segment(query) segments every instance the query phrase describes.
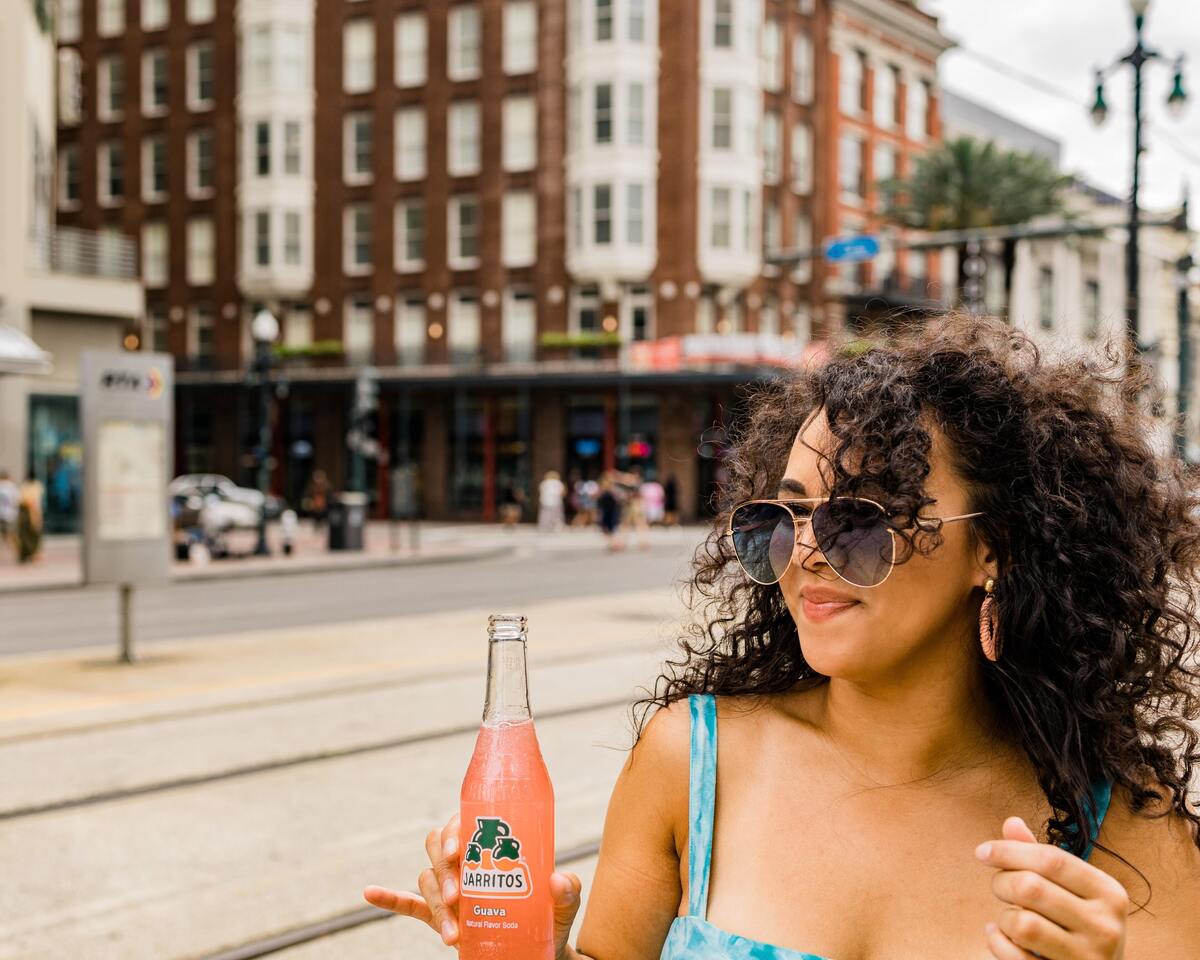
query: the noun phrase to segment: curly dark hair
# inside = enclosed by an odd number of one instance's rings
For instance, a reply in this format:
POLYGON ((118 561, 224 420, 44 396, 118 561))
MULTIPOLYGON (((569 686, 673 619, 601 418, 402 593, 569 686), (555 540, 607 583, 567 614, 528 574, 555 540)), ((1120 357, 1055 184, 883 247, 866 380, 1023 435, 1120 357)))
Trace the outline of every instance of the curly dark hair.
POLYGON ((1200 847, 1200 815, 1188 805, 1189 782, 1200 759, 1197 733, 1189 723, 1200 715, 1195 576, 1200 557, 1200 500, 1186 466, 1154 451, 1152 421, 1143 410, 1148 374, 1127 365, 1113 345, 1095 356, 1047 357, 1028 336, 997 321, 955 317, 902 328, 863 350, 841 348, 827 364, 751 388, 745 421, 733 438, 718 515, 698 551, 684 596, 692 612, 679 643, 683 656, 668 661, 649 695, 634 704, 636 736, 641 736, 648 711, 698 692, 751 697, 818 685, 826 680, 805 662, 794 622, 778 588, 754 583, 739 570, 726 531, 730 506, 745 499, 774 497, 795 437, 809 414, 823 408, 836 446, 824 463, 833 495, 871 496, 893 512, 903 559, 936 548, 941 535, 905 523, 932 500, 924 492, 934 425, 947 440, 951 462, 968 489, 971 511, 986 512, 970 526, 992 549, 999 565, 996 592, 1004 647, 998 663, 980 657, 986 692, 1004 729, 1029 757, 1051 809, 1049 837, 1080 855, 1086 845, 1084 804, 1092 784, 1106 779, 1127 789, 1135 812, 1164 817, 1173 809, 1188 820, 1200 847))

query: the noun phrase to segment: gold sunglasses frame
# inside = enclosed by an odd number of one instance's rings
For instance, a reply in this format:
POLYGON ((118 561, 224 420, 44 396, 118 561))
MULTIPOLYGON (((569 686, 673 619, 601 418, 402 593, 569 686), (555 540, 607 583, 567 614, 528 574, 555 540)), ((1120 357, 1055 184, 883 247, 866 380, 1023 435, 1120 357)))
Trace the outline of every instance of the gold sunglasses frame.
MULTIPOLYGON (((737 511, 744 507, 759 503, 782 506, 792 518, 794 532, 793 545, 787 564, 776 580, 762 581, 753 576, 743 563, 734 545, 734 556, 745 575, 755 583, 766 586, 778 584, 792 565, 795 554, 795 544, 800 536, 800 523, 811 522, 811 516, 817 507, 815 505, 806 517, 799 517, 790 505, 802 503, 820 505, 832 499, 849 500, 867 503, 878 509, 886 521, 888 515, 885 508, 876 501, 863 497, 849 497, 827 498, 814 497, 809 498, 774 499, 768 498, 746 500, 736 505, 729 513, 726 535, 733 541, 733 518, 737 511)), ((843 576, 825 556, 825 562, 838 578, 851 585, 863 589, 869 589, 880 586, 889 578, 895 566, 895 530, 887 526, 892 552, 887 574, 879 583, 869 585, 857 584, 843 576)), ((983 516, 986 512, 974 512, 948 517, 916 517, 916 525, 941 524, 983 516)), ((817 543, 815 548, 825 554, 817 543)))

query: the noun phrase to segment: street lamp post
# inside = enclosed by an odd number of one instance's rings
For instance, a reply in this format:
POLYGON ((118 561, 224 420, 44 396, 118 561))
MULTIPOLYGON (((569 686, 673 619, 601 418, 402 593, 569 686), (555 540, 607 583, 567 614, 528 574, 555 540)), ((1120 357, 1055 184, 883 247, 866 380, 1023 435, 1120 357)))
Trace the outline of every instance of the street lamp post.
POLYGON ((266 516, 270 482, 269 457, 272 441, 269 374, 271 362, 270 349, 279 334, 279 322, 269 310, 263 308, 253 317, 251 332, 255 345, 255 367, 259 388, 259 421, 257 471, 257 486, 262 495, 258 521, 258 535, 254 555, 265 556, 271 554, 266 539, 266 516))
MULTIPOLYGON (((1135 26, 1135 45, 1132 50, 1105 68, 1096 70, 1095 99, 1091 108, 1091 116, 1098 126, 1106 120, 1108 110, 1104 95, 1104 80, 1124 63, 1133 67, 1133 91, 1134 135, 1132 176, 1128 225, 1127 262, 1127 328, 1131 351, 1134 355, 1142 349, 1139 321, 1140 303, 1139 239, 1140 217, 1139 191, 1140 187, 1140 165, 1142 150, 1142 69, 1149 61, 1163 58, 1160 53, 1146 46, 1143 39, 1143 28, 1150 0, 1130 0, 1135 26)), ((1177 115, 1185 107, 1187 98, 1183 85, 1182 55, 1173 62, 1175 71, 1172 89, 1167 100, 1168 110, 1177 115)))

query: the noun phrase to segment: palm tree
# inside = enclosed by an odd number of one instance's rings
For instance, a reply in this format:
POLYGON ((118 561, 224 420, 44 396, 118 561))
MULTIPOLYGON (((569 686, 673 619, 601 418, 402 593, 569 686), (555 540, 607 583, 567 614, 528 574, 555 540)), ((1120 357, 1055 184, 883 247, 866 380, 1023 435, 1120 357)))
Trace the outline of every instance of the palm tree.
MULTIPOLYGON (((1002 149, 992 141, 980 141, 966 136, 946 141, 917 159, 909 177, 888 179, 879 183, 886 218, 897 225, 929 231, 957 230, 1017 224, 1062 209, 1061 193, 1072 178, 1062 175, 1047 158, 1040 155, 1002 149)), ((1006 302, 1010 291, 1016 241, 1003 241, 1004 286, 1006 302)), ((966 258, 965 244, 959 246, 959 290, 965 278, 962 267, 966 258)))

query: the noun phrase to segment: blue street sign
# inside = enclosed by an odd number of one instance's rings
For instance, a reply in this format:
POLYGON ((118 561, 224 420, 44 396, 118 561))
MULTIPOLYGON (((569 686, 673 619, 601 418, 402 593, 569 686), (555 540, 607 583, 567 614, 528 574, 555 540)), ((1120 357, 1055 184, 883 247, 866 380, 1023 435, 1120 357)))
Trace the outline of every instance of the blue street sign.
POLYGON ((835 262, 854 261, 865 261, 874 258, 880 251, 879 239, 871 234, 839 238, 834 238, 827 241, 824 248, 824 255, 826 260, 835 262))

